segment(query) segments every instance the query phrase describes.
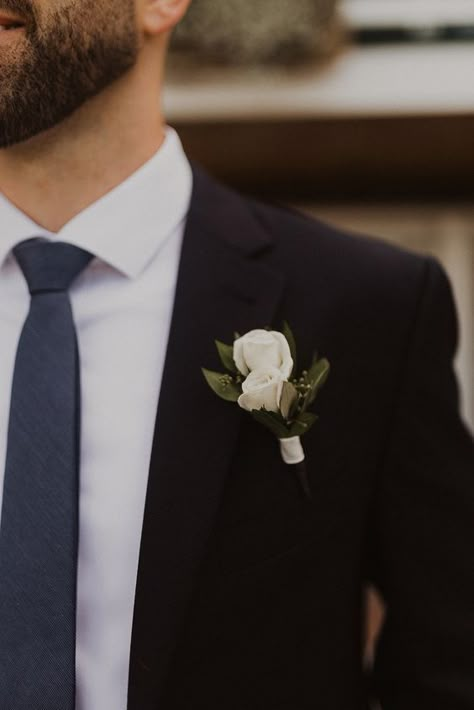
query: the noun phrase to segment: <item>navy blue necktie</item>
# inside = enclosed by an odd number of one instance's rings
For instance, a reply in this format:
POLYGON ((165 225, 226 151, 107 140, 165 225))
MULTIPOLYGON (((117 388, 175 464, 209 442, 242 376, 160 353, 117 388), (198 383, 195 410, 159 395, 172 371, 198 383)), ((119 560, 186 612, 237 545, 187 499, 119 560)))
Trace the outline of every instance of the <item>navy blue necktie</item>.
POLYGON ((80 395, 78 348, 68 289, 92 258, 91 254, 72 245, 35 238, 19 244, 13 251, 26 279, 31 296, 30 310, 19 340, 13 380, 0 533, 0 710, 74 710, 75 701, 76 580, 77 572, 80 395))

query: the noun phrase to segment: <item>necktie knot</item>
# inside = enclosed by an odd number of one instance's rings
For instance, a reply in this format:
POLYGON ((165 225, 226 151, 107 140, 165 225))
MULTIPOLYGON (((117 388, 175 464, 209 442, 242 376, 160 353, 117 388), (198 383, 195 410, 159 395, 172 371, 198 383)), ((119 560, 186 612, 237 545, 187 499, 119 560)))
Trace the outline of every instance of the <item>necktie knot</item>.
POLYGON ((48 292, 56 292, 67 291, 73 282, 85 268, 93 257, 91 253, 73 245, 63 242, 50 242, 43 238, 38 237, 21 242, 12 250, 25 278, 31 295, 48 292))

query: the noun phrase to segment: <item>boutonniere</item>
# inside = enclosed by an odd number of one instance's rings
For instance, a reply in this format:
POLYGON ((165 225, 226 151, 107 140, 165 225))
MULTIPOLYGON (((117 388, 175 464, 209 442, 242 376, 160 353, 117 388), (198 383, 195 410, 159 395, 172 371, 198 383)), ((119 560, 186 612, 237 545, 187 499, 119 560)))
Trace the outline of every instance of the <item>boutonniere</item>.
POLYGON ((265 329, 252 330, 241 337, 237 332, 232 346, 216 340, 216 346, 226 373, 215 372, 202 368, 205 379, 213 391, 224 400, 237 403, 240 407, 250 412, 253 418, 272 432, 278 439, 283 460, 293 467, 307 496, 311 497, 301 437, 308 432, 318 419, 317 415, 309 411, 329 374, 330 366, 327 359, 321 359, 315 354, 309 367, 297 375, 296 370, 296 347, 295 340, 289 325, 285 323, 282 332, 265 329))

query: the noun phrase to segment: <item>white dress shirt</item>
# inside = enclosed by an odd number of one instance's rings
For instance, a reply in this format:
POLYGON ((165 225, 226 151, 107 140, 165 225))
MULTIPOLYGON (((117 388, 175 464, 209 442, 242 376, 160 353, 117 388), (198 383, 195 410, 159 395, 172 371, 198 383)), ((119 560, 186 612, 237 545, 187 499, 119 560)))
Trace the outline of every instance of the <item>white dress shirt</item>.
POLYGON ((77 624, 77 710, 126 710, 133 610, 141 533, 154 427, 173 305, 182 240, 192 189, 192 173, 176 132, 167 128, 165 141, 159 151, 131 177, 71 220, 55 235, 35 224, 0 194, 0 503, 2 498, 12 377, 19 336, 29 308, 30 296, 23 276, 10 250, 22 240, 37 236, 68 242, 90 251, 96 257, 73 285, 70 294, 78 336, 81 364, 82 408, 77 624))

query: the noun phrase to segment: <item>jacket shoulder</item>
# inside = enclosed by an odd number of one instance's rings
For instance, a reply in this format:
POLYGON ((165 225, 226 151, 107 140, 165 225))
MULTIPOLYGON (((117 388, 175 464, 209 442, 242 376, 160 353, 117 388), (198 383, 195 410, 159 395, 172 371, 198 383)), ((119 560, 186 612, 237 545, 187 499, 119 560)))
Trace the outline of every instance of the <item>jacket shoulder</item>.
POLYGON ((212 223, 213 231, 239 249, 248 247, 253 251, 264 250, 266 263, 286 277, 286 297, 307 316, 314 307, 315 299, 323 299, 345 319, 352 319, 375 323, 382 327, 384 321, 395 323, 409 319, 416 310, 433 259, 391 244, 377 238, 352 233, 307 216, 292 209, 272 205, 243 195, 211 177, 198 166, 193 166, 195 179, 194 204, 208 227, 212 223))
POLYGON ((432 274, 441 270, 435 259, 388 243, 379 238, 355 234, 285 208, 278 208, 248 199, 248 206, 265 231, 271 234, 274 242, 273 263, 287 278, 287 302, 292 304, 290 313, 302 313, 302 323, 311 323, 315 316, 315 308, 332 315, 330 320, 344 325, 332 334, 331 341, 341 340, 341 351, 351 343, 359 342, 359 347, 371 350, 373 358, 380 348, 399 357, 406 343, 411 339, 418 320, 421 305, 432 274))
POLYGON ((319 275, 326 269, 333 279, 340 277, 348 285, 354 282, 367 287, 380 283, 381 287, 386 288, 388 283, 403 282, 407 288, 411 281, 417 282, 425 270, 429 259, 426 255, 389 243, 378 237, 350 232, 286 207, 277 207, 246 198, 247 205, 266 232, 270 234, 276 244, 277 252, 281 254, 287 266, 297 261, 299 268, 317 268, 319 275))

